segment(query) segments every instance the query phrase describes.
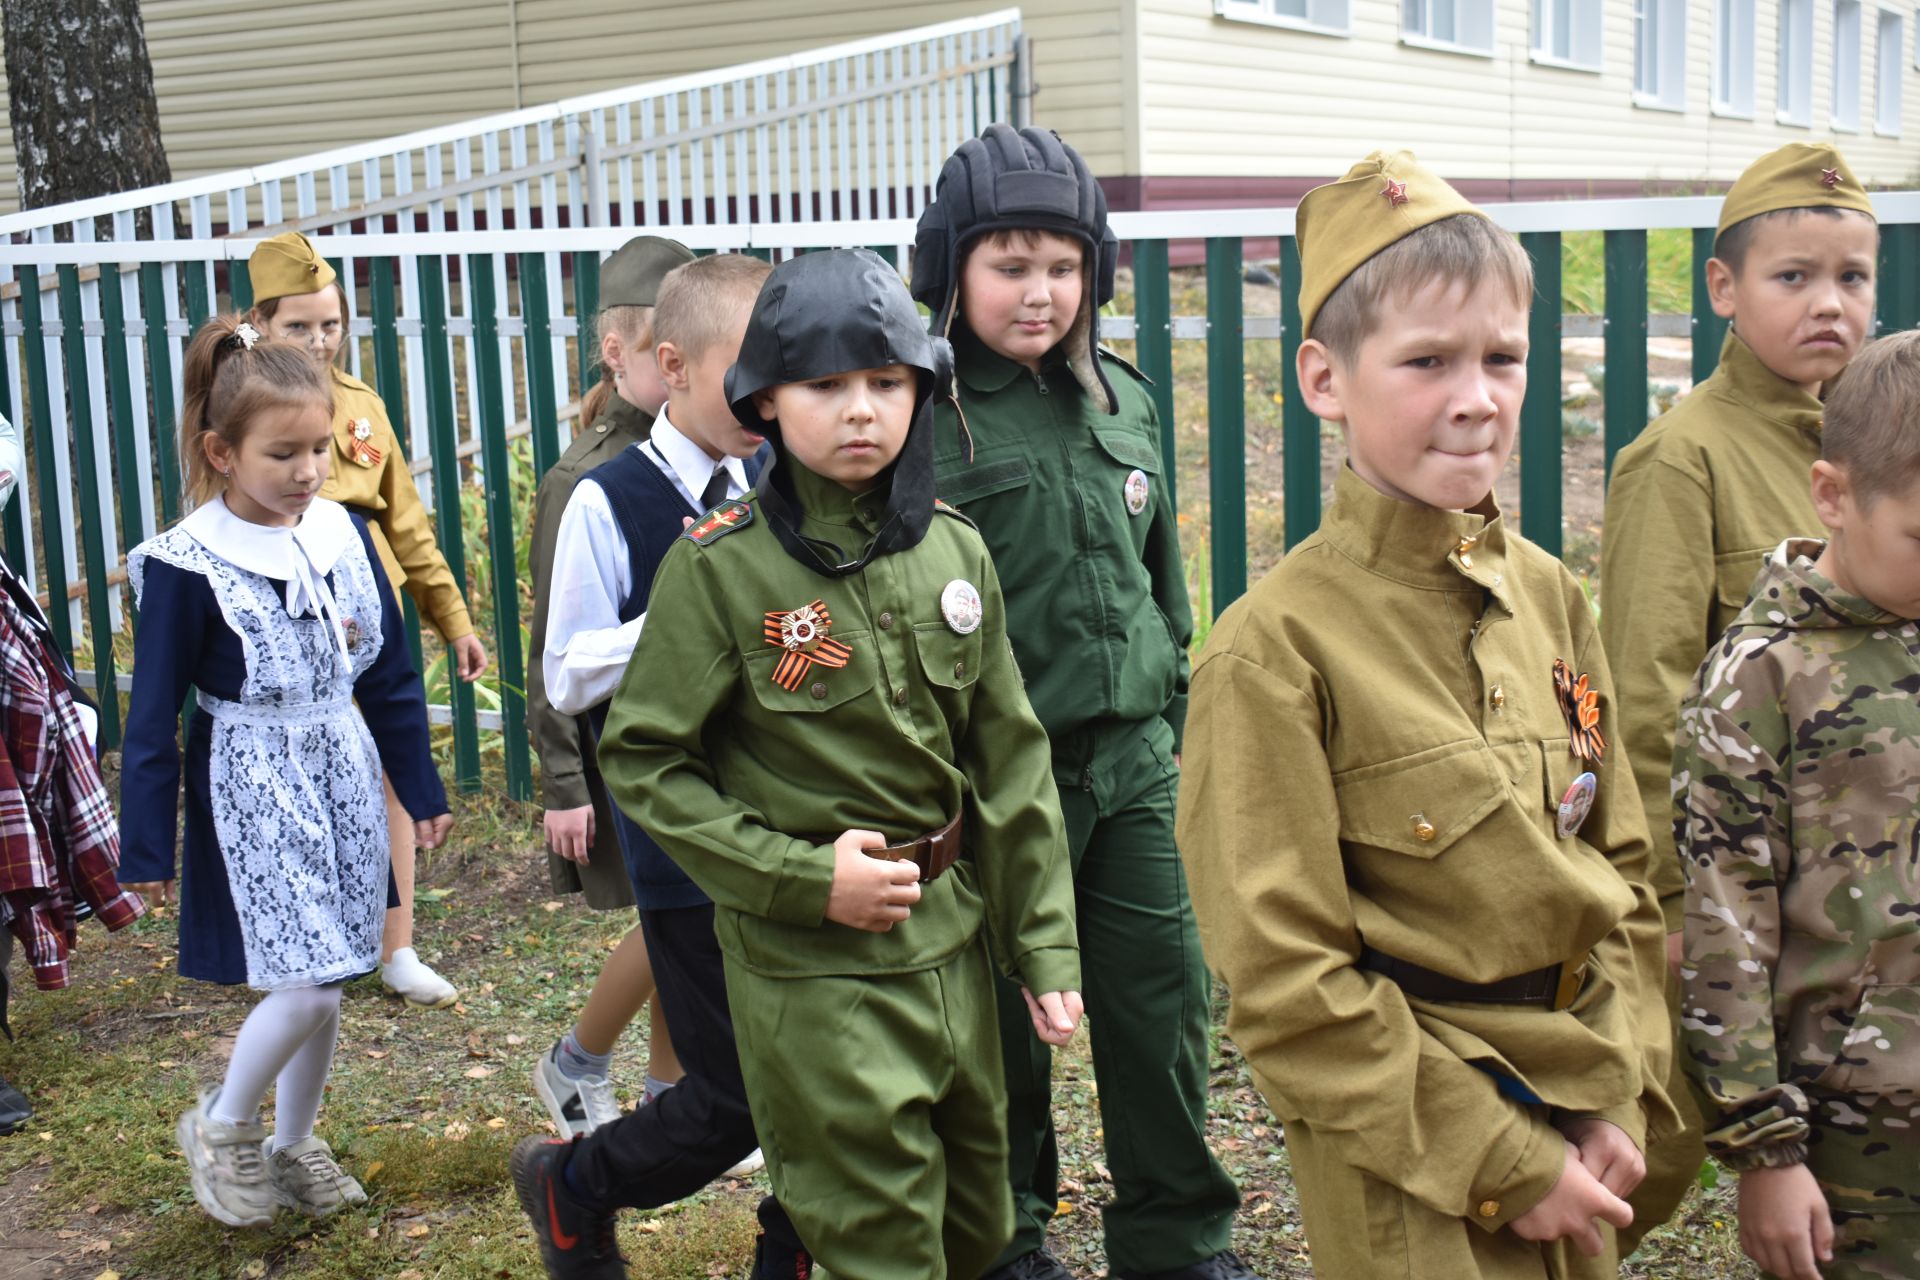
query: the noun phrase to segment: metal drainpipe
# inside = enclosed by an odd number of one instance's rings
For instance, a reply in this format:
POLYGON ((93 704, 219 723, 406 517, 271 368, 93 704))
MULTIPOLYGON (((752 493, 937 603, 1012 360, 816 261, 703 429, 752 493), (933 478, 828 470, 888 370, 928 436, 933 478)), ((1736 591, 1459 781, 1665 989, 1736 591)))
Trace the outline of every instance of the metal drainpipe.
POLYGON ((1016 128, 1023 128, 1032 124, 1032 101, 1039 89, 1033 79, 1033 49, 1032 38, 1024 32, 1017 37, 1014 82, 1012 105, 1014 118, 1013 123, 1016 128))

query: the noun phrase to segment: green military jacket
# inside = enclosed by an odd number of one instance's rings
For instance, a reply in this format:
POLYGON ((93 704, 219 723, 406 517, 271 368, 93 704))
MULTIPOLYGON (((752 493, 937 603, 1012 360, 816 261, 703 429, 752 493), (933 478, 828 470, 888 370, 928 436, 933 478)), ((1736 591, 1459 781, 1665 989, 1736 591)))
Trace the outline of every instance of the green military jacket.
POLYGON ((1712 1106, 1707 1122, 1709 1150, 1736 1169, 1805 1161, 1809 1092, 1913 1098, 1920 1092, 1920 881, 1914 855, 1920 827, 1915 801, 1920 757, 1920 628, 1842 590, 1812 567, 1822 542, 1788 540, 1767 560, 1746 607, 1704 664, 1679 714, 1674 800, 1686 884, 1683 1062, 1712 1106))
POLYGON ((1655 849, 1650 875, 1671 932, 1680 929, 1683 880, 1670 836, 1671 798, 1669 774, 1678 706, 1704 656, 1737 615, 1767 554, 1785 538, 1822 533, 1810 496, 1810 466, 1818 458, 1822 405, 1814 396, 1770 371, 1736 334, 1728 333, 1717 370, 1617 456, 1606 501, 1600 598, 1602 634, 1618 681, 1623 747, 1631 760, 1655 849))
MULTIPOLYGON (((662 561, 650 598, 648 624, 611 706, 598 755, 610 795, 715 900, 718 941, 730 959, 756 974, 783 977, 910 972, 939 965, 972 943, 984 922, 989 925, 998 964, 1037 993, 1080 987, 1069 861, 1045 735, 1028 704, 1008 645, 1000 586, 985 545, 966 519, 938 514, 922 542, 839 579, 817 574, 786 554, 751 494, 690 529, 662 561), (937 830, 963 811, 967 855, 926 889, 910 918, 885 934, 860 931, 825 920, 836 838, 849 829, 876 830, 893 844, 937 830), (773 678, 787 651, 768 635, 784 614, 819 601, 829 611, 829 639, 847 647, 844 666, 811 665, 790 691, 773 678), (974 586, 982 606, 976 626, 964 634, 943 609, 943 592, 956 579, 974 586)), ((857 497, 782 457, 806 513, 801 532, 857 555, 870 541, 886 508, 884 489, 857 497)))
POLYGON ((1179 743, 1185 712, 1192 624, 1174 510, 1166 486, 1155 410, 1135 370, 1104 352, 1121 410, 1112 416, 1090 399, 1057 354, 1038 374, 989 350, 961 326, 956 326, 956 391, 960 412, 948 401, 937 408, 936 481, 940 497, 965 511, 985 536, 1007 594, 1007 624, 1035 712, 1055 742, 1062 780, 1078 781, 1084 753, 1066 739, 1075 731, 1096 721, 1167 718, 1179 743))
POLYGON ((1229 1029, 1275 1113, 1341 1145, 1344 1159, 1439 1211, 1497 1229, 1544 1198, 1564 1167, 1561 1135, 1496 1085, 1495 1072, 1562 1112, 1600 1114, 1643 1143, 1677 1127, 1663 1088, 1670 1060, 1659 909, 1644 879, 1649 842, 1630 774, 1616 745, 1594 766, 1574 757, 1552 670, 1560 658, 1598 689, 1599 730, 1610 743, 1618 726, 1608 667, 1584 593, 1558 561, 1510 531, 1492 501, 1463 514, 1392 500, 1343 467, 1322 526, 1219 619, 1195 669, 1177 827, 1207 957, 1232 991, 1229 1029), (1425 1002, 1357 963, 1362 943, 1462 981, 1488 982, 1566 962, 1589 966, 1569 1008, 1425 1002), (1580 773, 1598 775, 1591 812, 1573 836, 1558 835, 1555 810, 1580 773))
MULTIPOLYGON (((541 765, 543 806, 548 809, 575 809, 591 802, 585 774, 592 772, 591 731, 584 717, 569 716, 554 709, 545 692, 543 662, 554 550, 562 514, 580 478, 628 446, 648 439, 654 417, 614 393, 591 427, 575 435, 565 452, 541 480, 536 493, 530 560, 535 606, 529 643, 527 721, 541 765)), ((618 856, 610 826, 602 814, 601 834, 618 856)))

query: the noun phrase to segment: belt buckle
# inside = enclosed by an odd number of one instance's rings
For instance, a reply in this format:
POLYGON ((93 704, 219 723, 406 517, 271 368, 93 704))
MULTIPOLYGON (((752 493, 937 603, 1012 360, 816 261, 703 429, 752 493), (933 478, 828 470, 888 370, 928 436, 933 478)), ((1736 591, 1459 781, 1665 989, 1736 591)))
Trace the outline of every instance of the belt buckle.
POLYGON ((1562 1011, 1568 1008, 1577 997, 1583 985, 1587 970, 1587 964, 1583 961, 1577 964, 1565 963, 1559 966, 1560 972, 1552 1006, 1553 1011, 1562 1011))

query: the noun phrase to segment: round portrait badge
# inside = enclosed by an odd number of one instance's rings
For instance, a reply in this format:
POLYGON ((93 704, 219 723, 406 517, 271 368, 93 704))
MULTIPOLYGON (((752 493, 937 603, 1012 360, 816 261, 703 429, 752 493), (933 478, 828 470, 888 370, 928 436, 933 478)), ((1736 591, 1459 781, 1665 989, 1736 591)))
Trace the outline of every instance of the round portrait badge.
POLYGON ((1150 496, 1149 479, 1142 469, 1134 469, 1127 477, 1124 488, 1124 498, 1128 512, 1135 516, 1142 514, 1148 507, 1150 496))
POLYGON ((964 579, 956 579, 949 582, 942 591, 940 601, 943 617, 953 631, 963 635, 976 631, 983 620, 983 604, 977 589, 964 579))
POLYGON ((1593 772, 1583 772, 1574 781, 1558 804, 1557 813, 1557 830, 1560 838, 1568 838, 1577 833, 1589 815, 1597 788, 1597 781, 1593 772))

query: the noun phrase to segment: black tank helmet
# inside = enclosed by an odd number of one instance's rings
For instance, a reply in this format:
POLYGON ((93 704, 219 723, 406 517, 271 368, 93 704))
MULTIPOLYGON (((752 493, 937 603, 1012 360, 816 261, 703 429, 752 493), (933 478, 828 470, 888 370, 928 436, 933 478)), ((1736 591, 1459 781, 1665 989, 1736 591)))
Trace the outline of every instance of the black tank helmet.
POLYGON ((1063 341, 1070 368, 1088 394, 1115 414, 1118 403, 1097 358, 1099 309, 1113 297, 1118 251, 1108 220, 1105 193, 1079 154, 1051 130, 994 123, 977 138, 964 141, 944 164, 935 187, 935 199, 919 218, 912 263, 912 297, 934 311, 934 332, 948 334, 958 302, 960 265, 971 242, 988 232, 1026 228, 1053 232, 1079 240, 1086 248, 1088 278, 1080 312, 1063 341))
POLYGON ((931 337, 896 270, 868 248, 807 253, 783 262, 768 277, 754 303, 738 358, 725 377, 725 393, 735 416, 753 432, 767 434, 775 451, 759 482, 760 506, 788 554, 821 574, 838 577, 857 572, 876 556, 911 548, 923 539, 935 512, 931 403, 949 392, 953 352, 945 339, 931 337), (872 542, 856 560, 848 560, 841 548, 804 538, 799 529, 804 512, 783 461, 786 451, 778 422, 762 420, 752 396, 776 386, 856 370, 904 364, 918 371, 913 417, 902 450, 883 477, 890 486, 887 512, 872 542))

